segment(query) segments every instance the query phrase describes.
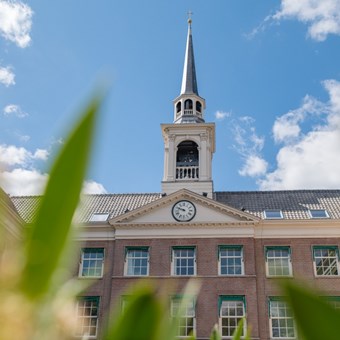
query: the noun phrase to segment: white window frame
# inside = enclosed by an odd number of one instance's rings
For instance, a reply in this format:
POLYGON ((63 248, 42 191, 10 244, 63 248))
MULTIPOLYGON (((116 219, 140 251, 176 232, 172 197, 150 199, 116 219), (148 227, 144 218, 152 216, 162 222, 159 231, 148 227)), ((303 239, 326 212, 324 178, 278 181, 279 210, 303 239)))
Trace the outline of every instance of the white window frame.
MULTIPOLYGON (((292 277, 293 275, 292 269, 291 252, 291 248, 288 246, 266 246, 265 248, 265 252, 266 272, 266 276, 269 277, 292 277), (273 274, 269 273, 270 265, 269 267, 269 262, 274 261, 278 261, 278 263, 281 259, 281 261, 288 260, 288 274, 273 274), (288 256, 286 257, 280 256, 270 257, 268 256, 268 252, 272 250, 288 250, 288 256)), ((281 267, 276 267, 279 268, 281 267)))
MULTIPOLYGON (((291 311, 288 305, 283 299, 275 298, 269 298, 269 307, 268 305, 269 311, 269 320, 270 338, 273 339, 296 339, 297 337, 297 329, 294 320, 293 316, 291 316, 287 317, 287 311, 291 313, 291 311), (293 323, 294 336, 290 337, 288 336, 284 337, 278 336, 274 336, 273 331, 273 321, 276 320, 291 320, 293 323), (280 303, 282 307, 283 305, 285 308, 285 316, 275 315, 273 317, 273 311, 274 307, 277 308, 274 304, 275 303, 280 303)), ((276 328, 281 329, 281 326, 276 328)))
POLYGON ((323 246, 313 246, 312 249, 313 257, 313 261, 314 273, 316 277, 324 277, 322 278, 329 277, 337 277, 340 275, 339 256, 339 250, 337 246, 333 246, 329 245, 330 246, 324 245, 326 246, 321 245, 323 246), (325 274, 318 274, 317 270, 317 266, 316 259, 318 259, 318 258, 327 260, 334 259, 335 259, 336 263, 337 274, 329 274, 331 275, 325 274), (317 250, 334 250, 335 252, 335 256, 333 257, 328 256, 326 257, 320 256, 316 256, 315 251, 317 250))
POLYGON ((281 210, 277 209, 266 209, 268 210, 264 210, 264 218, 267 219, 283 219, 283 215, 281 210), (278 216, 267 216, 271 213, 277 213, 280 215, 278 216))
POLYGON ((243 325, 243 331, 242 338, 246 333, 246 327, 247 329, 246 320, 246 311, 245 296, 220 296, 219 307, 219 331, 222 339, 231 339, 235 330, 238 326, 240 320, 244 319, 245 321, 243 325), (225 307, 227 311, 233 310, 234 312, 227 315, 223 315, 223 310, 225 307), (223 327, 223 322, 224 318, 228 320, 228 327, 223 327), (229 335, 223 335, 223 329, 225 328, 229 329, 229 335), (238 311, 241 305, 242 307, 242 315, 237 315, 237 309, 238 311), (234 321, 235 325, 230 326, 230 321, 234 321))
POLYGON ((171 298, 170 313, 171 317, 178 317, 180 318, 178 326, 177 333, 176 337, 180 339, 191 338, 191 336, 196 336, 196 299, 193 297, 180 296, 176 296, 171 298), (192 335, 188 329, 188 321, 192 318, 192 335), (185 333, 187 335, 181 335, 180 329, 184 329, 186 330, 185 333), (183 323, 185 324, 183 327, 183 323))
POLYGON ((93 222, 97 223, 102 222, 106 222, 109 216, 109 213, 92 213, 92 214, 89 219, 89 222, 93 222))
POLYGON ((237 276, 244 275, 244 257, 243 246, 237 245, 220 245, 218 248, 218 274, 222 276, 237 276), (240 262, 241 273, 232 274, 226 273, 222 273, 222 262, 221 260, 225 258, 228 259, 228 258, 233 259, 239 259, 240 257, 241 263, 240 262), (242 253, 241 254, 240 256, 230 255, 232 256, 223 256, 221 255, 221 251, 226 250, 231 250, 233 249, 238 250, 242 253))
MULTIPOLYGON (((140 277, 149 276, 150 259, 149 248, 150 247, 144 246, 139 246, 141 247, 136 246, 126 247, 125 250, 125 255, 124 272, 124 276, 137 277, 135 276, 140 277), (146 268, 146 274, 139 273, 129 273, 130 264, 137 260, 142 261, 146 260, 146 268), (147 251, 147 257, 135 257, 129 256, 130 251, 147 251)), ((145 266, 139 266, 139 268, 141 268, 145 267, 145 266)), ((136 269, 137 266, 132 267, 136 269)))
POLYGON ((309 209, 310 218, 315 219, 327 219, 329 218, 329 214, 328 214, 327 210, 323 209, 309 209), (320 211, 324 212, 325 215, 323 216, 313 216, 313 212, 322 212, 320 211))
MULTIPOLYGON (((89 248, 82 248, 81 250, 81 254, 78 277, 83 278, 99 278, 103 277, 104 266, 105 254, 105 249, 103 248, 93 248, 87 247, 89 248), (102 262, 101 263, 101 270, 100 275, 84 275, 83 270, 85 270, 84 263, 88 261, 102 262), (85 257, 86 254, 91 253, 91 250, 93 254, 97 254, 101 253, 103 254, 101 259, 99 259, 95 257, 91 258, 92 257, 85 257)), ((97 268, 97 265, 93 268, 97 268)))
POLYGON ((93 339, 97 338, 98 331, 99 317, 99 313, 100 297, 80 297, 76 303, 76 322, 77 322, 75 331, 74 336, 78 338, 86 338, 93 339), (84 332, 84 328, 92 328, 95 327, 95 334, 90 335, 89 333, 84 332), (97 309, 96 310, 96 315, 92 315, 93 308, 97 309), (92 320, 95 320, 95 325, 92 324, 92 320), (80 306, 84 304, 86 306, 80 306))
POLYGON ((174 246, 173 248, 172 246, 171 267, 171 275, 174 276, 196 276, 197 270, 197 264, 196 266, 197 260, 197 251, 196 246, 177 246, 179 247, 174 246), (179 257, 175 254, 177 250, 193 250, 194 254, 193 259, 193 274, 178 274, 176 273, 177 265, 176 260, 179 259, 186 259, 188 260, 192 258, 190 257, 185 257, 183 256, 179 257))

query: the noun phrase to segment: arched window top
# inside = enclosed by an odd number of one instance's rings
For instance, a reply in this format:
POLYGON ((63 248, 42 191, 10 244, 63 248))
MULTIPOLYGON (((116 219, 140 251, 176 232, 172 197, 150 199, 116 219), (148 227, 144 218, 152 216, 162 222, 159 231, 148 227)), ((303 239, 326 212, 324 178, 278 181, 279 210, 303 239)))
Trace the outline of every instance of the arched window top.
POLYGON ((186 101, 185 99, 184 105, 184 109, 187 110, 192 110, 193 108, 193 103, 191 99, 187 99, 186 101))
POLYGON ((176 105, 176 113, 180 112, 181 110, 181 102, 179 101, 176 105))
POLYGON ((201 102, 197 101, 196 104, 196 111, 200 112, 201 114, 202 106, 201 102))
POLYGON ((183 166, 198 166, 199 157, 198 146, 194 141, 187 140, 180 143, 177 148, 176 166, 178 167, 183 166))

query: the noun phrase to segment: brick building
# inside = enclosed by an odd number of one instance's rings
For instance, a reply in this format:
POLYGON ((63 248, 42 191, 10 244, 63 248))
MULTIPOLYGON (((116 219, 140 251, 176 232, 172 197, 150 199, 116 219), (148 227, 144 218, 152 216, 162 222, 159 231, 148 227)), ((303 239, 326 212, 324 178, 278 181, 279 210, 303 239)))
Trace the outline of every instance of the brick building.
MULTIPOLYGON (((240 192, 217 192, 213 190, 212 169, 212 158, 215 151, 215 125, 204 121, 205 101, 198 93, 192 39, 191 24, 189 19, 188 33, 182 84, 180 95, 174 101, 174 123, 161 125, 164 142, 164 173, 161 193, 90 195, 84 197, 76 218, 80 226, 78 238, 80 251, 77 275, 81 278, 95 281, 84 296, 79 298, 78 309, 80 324, 77 335, 89 334, 89 338, 100 338, 101 331, 105 326, 103 320, 113 306, 123 305, 126 298, 124 289, 137 279, 146 277, 160 285, 167 283, 170 313, 174 313, 178 307, 178 297, 189 278, 200 279, 202 287, 198 295, 187 297, 183 321, 178 331, 179 338, 185 338, 191 331, 200 339, 208 339, 213 325, 217 322, 223 338, 230 338, 239 320, 246 316, 247 325, 251 325, 253 339, 296 339, 297 335, 292 316, 276 285, 277 278, 287 277, 302 278, 308 281, 311 286, 319 287, 334 305, 340 304, 339 248, 340 244, 340 190, 308 190, 240 192)), ((11 197, 11 201, 26 224, 32 221, 32 213, 39 197, 11 197)))

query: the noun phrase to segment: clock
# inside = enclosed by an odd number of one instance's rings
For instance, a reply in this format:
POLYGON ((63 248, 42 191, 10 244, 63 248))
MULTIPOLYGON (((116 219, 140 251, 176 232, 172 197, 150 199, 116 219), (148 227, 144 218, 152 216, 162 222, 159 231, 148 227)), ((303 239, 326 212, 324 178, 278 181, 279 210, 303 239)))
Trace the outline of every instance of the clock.
POLYGON ((196 209, 195 205, 191 202, 189 201, 183 200, 176 203, 175 203, 172 209, 172 214, 175 220, 181 222, 187 222, 193 219, 196 213, 196 209))

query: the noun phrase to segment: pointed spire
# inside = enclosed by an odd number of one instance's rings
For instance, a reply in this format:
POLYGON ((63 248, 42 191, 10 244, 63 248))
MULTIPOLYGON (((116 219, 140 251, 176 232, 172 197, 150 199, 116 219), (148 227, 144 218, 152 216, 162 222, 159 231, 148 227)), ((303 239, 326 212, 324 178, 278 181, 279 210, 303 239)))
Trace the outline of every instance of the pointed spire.
POLYGON ((188 33, 187 38, 185 58, 184 65, 182 81, 181 94, 194 94, 198 95, 198 92, 196 76, 194 56, 192 37, 192 30, 191 25, 192 23, 191 14, 189 11, 188 28, 188 33))

